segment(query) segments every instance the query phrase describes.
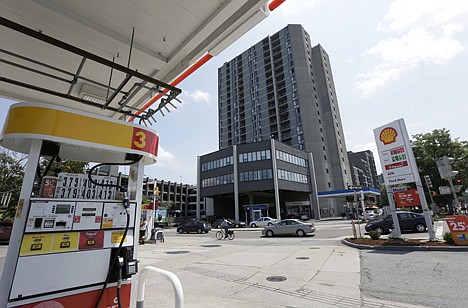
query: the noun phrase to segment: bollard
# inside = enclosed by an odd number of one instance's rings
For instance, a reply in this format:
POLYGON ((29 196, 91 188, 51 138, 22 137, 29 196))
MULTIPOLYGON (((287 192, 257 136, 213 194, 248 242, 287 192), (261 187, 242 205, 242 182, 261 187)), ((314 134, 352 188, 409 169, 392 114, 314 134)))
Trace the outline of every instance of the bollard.
POLYGON ((352 229, 354 238, 357 238, 357 234, 356 230, 355 223, 354 221, 351 222, 352 225, 352 229))
POLYGON ((181 283, 179 279, 176 275, 171 272, 158 268, 150 266, 146 266, 140 273, 138 280, 137 297, 137 303, 136 308, 144 308, 144 297, 146 280, 150 274, 157 274, 167 279, 171 283, 175 293, 175 308, 184 308, 184 298, 183 291, 181 283))

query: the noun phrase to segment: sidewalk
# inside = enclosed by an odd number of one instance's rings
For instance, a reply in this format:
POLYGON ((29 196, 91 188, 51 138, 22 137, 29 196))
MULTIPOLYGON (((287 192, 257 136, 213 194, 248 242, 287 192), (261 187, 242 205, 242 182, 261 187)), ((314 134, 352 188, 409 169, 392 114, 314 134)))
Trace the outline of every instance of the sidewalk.
MULTIPOLYGON (((264 246, 242 244, 202 237, 178 237, 177 243, 167 239, 164 244, 141 245, 139 253, 140 269, 148 265, 158 267, 172 272, 178 276, 184 289, 185 307, 300 307, 361 307, 360 286, 360 271, 359 250, 347 247, 313 247, 312 245, 280 246, 276 243, 277 239, 262 239, 264 246), (276 277, 277 280, 286 279, 278 282, 268 281, 267 277, 276 277)), ((155 276, 146 283, 144 307, 174 307, 174 294, 170 285, 164 278, 155 276)))

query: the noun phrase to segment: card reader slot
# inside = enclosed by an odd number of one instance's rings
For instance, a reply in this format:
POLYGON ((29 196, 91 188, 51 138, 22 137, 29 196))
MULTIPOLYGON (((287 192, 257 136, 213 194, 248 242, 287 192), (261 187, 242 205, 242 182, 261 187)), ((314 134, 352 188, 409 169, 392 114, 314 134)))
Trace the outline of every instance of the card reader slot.
POLYGON ((67 223, 66 221, 57 221, 55 225, 57 227, 66 227, 67 223))
POLYGON ((96 213, 82 213, 81 216, 85 217, 90 216, 94 217, 95 215, 96 217, 96 213))

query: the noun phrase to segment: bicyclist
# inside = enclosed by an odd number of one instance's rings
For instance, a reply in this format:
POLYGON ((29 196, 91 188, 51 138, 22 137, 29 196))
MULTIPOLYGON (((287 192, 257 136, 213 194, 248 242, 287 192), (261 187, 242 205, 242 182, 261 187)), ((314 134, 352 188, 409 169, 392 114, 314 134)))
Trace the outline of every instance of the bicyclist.
POLYGON ((221 221, 220 227, 224 229, 225 237, 226 238, 228 238, 229 223, 224 217, 222 223, 221 221))

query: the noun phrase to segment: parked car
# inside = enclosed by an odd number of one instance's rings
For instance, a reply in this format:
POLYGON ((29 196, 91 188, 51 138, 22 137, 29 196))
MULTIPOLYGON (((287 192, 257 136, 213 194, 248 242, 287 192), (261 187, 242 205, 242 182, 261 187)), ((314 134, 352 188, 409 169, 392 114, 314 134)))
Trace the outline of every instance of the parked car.
MULTIPOLYGON (((239 228, 241 227, 245 227, 246 225, 246 223, 242 221, 236 221, 230 218, 226 218, 229 224, 229 227, 239 228)), ((223 219, 217 219, 211 224, 212 226, 212 228, 219 229, 223 219)))
POLYGON ((360 215, 360 219, 364 219, 369 221, 377 219, 383 216, 383 209, 379 208, 366 208, 365 211, 364 215, 360 215))
POLYGON ((182 233, 188 233, 195 232, 200 234, 203 233, 207 233, 211 230, 211 226, 208 222, 200 220, 192 219, 180 224, 177 228, 177 232, 181 234, 182 233))
POLYGON ((12 230, 13 222, 11 221, 0 221, 0 242, 9 242, 12 230))
POLYGON ((179 216, 174 218, 174 222, 172 226, 175 227, 177 227, 191 220, 192 220, 196 219, 192 217, 179 216))
POLYGON ((254 221, 252 221, 249 225, 250 227, 255 228, 258 226, 259 227, 263 227, 273 225, 277 223, 277 219, 275 219, 268 217, 262 217, 254 221))
POLYGON ((277 224, 265 227, 262 231, 262 235, 267 235, 265 236, 272 237, 278 235, 290 235, 305 236, 306 234, 310 234, 315 232, 315 227, 313 223, 306 223, 301 221, 297 219, 285 219, 278 223, 277 224))
MULTIPOLYGON (((411 212, 399 211, 397 214, 400 227, 401 231, 408 231, 425 232, 427 227, 424 215, 411 212)), ((392 216, 389 214, 381 218, 370 222, 366 224, 365 229, 367 232, 372 231, 377 231, 383 234, 391 233, 390 232, 394 227, 392 216)))

